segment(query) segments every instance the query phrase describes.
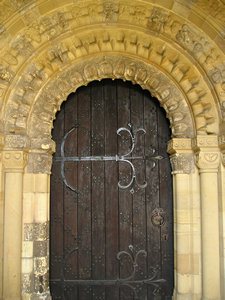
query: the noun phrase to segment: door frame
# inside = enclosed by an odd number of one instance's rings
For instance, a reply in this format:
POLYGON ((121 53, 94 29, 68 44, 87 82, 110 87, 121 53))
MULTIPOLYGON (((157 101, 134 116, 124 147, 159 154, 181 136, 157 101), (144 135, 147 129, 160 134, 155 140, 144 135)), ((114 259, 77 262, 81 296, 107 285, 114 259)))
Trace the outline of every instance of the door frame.
MULTIPOLYGON (((165 77, 158 69, 138 60, 125 57, 112 57, 108 56, 88 59, 72 66, 76 72, 76 85, 68 88, 68 82, 63 86, 58 83, 60 75, 63 82, 71 68, 52 79, 48 84, 56 86, 55 94, 61 99, 54 98, 56 102, 51 114, 53 119, 62 102, 72 90, 93 80, 99 80, 105 78, 118 78, 131 81, 150 91, 160 102, 169 116, 174 136, 168 144, 168 151, 171 156, 171 162, 173 173, 174 201, 174 242, 175 280, 174 299, 201 299, 203 289, 204 293, 216 295, 220 293, 220 283, 222 279, 220 272, 219 215, 218 205, 222 198, 221 186, 223 179, 224 170, 220 153, 219 140, 223 151, 224 138, 219 139, 217 135, 202 135, 196 132, 192 112, 189 105, 182 111, 186 126, 182 126, 182 120, 175 113, 170 111, 170 99, 164 87, 173 90, 172 98, 181 93, 180 88, 175 85, 169 77, 165 77), (180 137, 176 130, 180 128, 186 130, 180 137), (148 77, 140 77, 140 71, 148 77), (212 275, 211 268, 217 270, 212 275), (134 65, 138 67, 134 71, 134 65), (212 181, 214 185, 208 185, 212 181), (218 192, 218 184, 221 192, 218 192), (101 73, 95 72, 100 69, 101 73), (155 82, 159 83, 155 86, 155 82), (211 201, 212 197, 215 201, 211 201)), ((20 294, 20 282, 23 282, 22 295, 25 300, 35 296, 39 299, 50 299, 48 279, 49 243, 49 181, 54 143, 51 139, 50 130, 45 133, 44 125, 37 120, 41 110, 36 110, 35 105, 44 110, 43 101, 46 101, 43 89, 40 93, 29 119, 30 146, 21 148, 14 146, 24 142, 24 136, 16 135, 17 144, 15 144, 15 135, 12 139, 12 146, 4 149, 2 156, 3 176, 2 189, 4 193, 5 208, 4 235, 8 237, 4 244, 4 251, 16 259, 11 271, 6 256, 4 259, 4 289, 7 293, 20 294), (19 206, 16 215, 8 204, 13 198, 19 206), (22 239, 21 243, 15 240, 13 232, 18 232, 18 228, 22 228, 22 239), (40 130, 44 130, 41 135, 31 135, 40 130), (23 201, 23 226, 21 223, 23 201), (22 248, 22 260, 20 254, 22 248)), ((182 95, 178 103, 182 106, 182 101, 186 102, 186 98, 182 95)), ((48 127, 51 128, 52 124, 51 120, 48 127)), ((45 94, 47 99, 51 99, 45 94)), ((219 298, 213 296, 215 300, 219 298)))
MULTIPOLYGON (((50 283, 52 294, 59 295, 62 282, 58 282, 62 272, 66 278, 73 278, 71 272, 63 272, 65 264, 56 259, 54 255, 64 255, 68 251, 61 247, 65 237, 67 241, 73 237, 63 228, 62 215, 65 220, 66 227, 70 228, 72 235, 76 234, 79 240, 81 231, 80 222, 89 224, 90 234, 85 235, 85 241, 89 244, 78 243, 76 247, 88 246, 92 254, 87 256, 88 266, 82 259, 82 253, 77 256, 76 261, 80 258, 80 262, 72 263, 67 261, 78 277, 74 278, 74 284, 83 277, 80 273, 80 268, 89 266, 91 271, 87 272, 90 280, 118 280, 125 285, 124 279, 120 278, 122 265, 107 277, 100 277, 112 262, 117 265, 117 259, 119 251, 123 250, 123 253, 132 253, 131 245, 135 245, 134 256, 145 252, 146 262, 140 260, 144 273, 148 267, 149 288, 152 279, 151 268, 159 266, 159 272, 155 272, 154 280, 166 280, 165 284, 160 284, 163 294, 171 297, 174 286, 173 215, 172 177, 170 168, 169 157, 166 152, 167 148, 167 143, 171 135, 169 124, 164 111, 156 100, 149 93, 127 81, 117 80, 113 81, 109 79, 100 82, 96 81, 89 83, 87 87, 79 88, 76 93, 68 96, 68 102, 64 102, 56 117, 52 134, 56 144, 56 151, 53 160, 50 200, 52 202, 50 206, 50 235, 50 283), (80 154, 91 169, 88 175, 77 166, 66 176, 67 170, 66 164, 61 158, 71 156, 82 164, 80 154), (129 177, 128 186, 119 185, 119 167, 121 171, 120 161, 129 162, 137 176, 141 176, 141 182, 135 180, 135 174, 126 169, 126 173, 129 177), (80 185, 85 188, 89 187, 89 198, 85 192, 84 200, 87 206, 91 210, 89 215, 80 203, 78 191, 73 184, 80 185), (113 233, 103 227, 111 220, 119 231, 112 238, 116 244, 110 244, 114 250, 109 249, 107 235, 113 233), (105 258, 99 272, 99 267, 92 268, 93 259, 100 251, 105 258), (109 176, 108 184, 98 185, 92 184, 94 171, 95 176, 109 176), (142 156, 144 160, 141 174, 129 156, 142 156), (157 210, 161 208, 164 221, 162 225, 154 223, 152 214, 157 210), (128 131, 132 140, 132 146, 129 153, 130 141, 122 142, 118 135, 125 135, 128 131), (132 221, 125 224, 119 217, 121 212, 130 214, 132 221), (103 169, 98 167, 106 160, 100 158, 106 150, 105 157, 110 156, 110 165, 106 162, 103 169), (97 225, 91 221, 101 213, 103 214, 101 225, 97 225), (92 142, 101 133, 101 146, 93 146, 92 142), (69 175, 76 173, 76 181, 72 184, 69 175), (137 223, 141 228, 138 233, 131 228, 137 223), (144 207, 139 208, 138 203, 144 197, 145 201, 144 207), (152 155, 152 163, 147 163, 146 155, 152 155), (77 210, 86 217, 82 221, 77 214, 77 210), (97 195, 100 202, 96 197, 96 188, 105 191, 97 195), (115 208, 117 217, 112 220, 112 212, 115 208), (124 240, 131 230, 133 231, 128 241, 124 240), (156 237, 149 242, 147 237, 152 234, 156 237), (79 145, 79 141, 85 149, 85 156, 79 145), (84 175, 85 180, 80 178, 78 169, 84 175), (160 162, 155 160, 157 155, 162 155, 157 159, 165 158, 160 162), (113 194, 110 198, 106 196, 110 189, 113 194), (149 147, 154 147, 156 151, 151 154, 149 147), (111 200, 115 198, 115 206, 111 207, 111 200), (121 208, 125 200, 127 210, 121 208), (103 210, 96 210, 95 205, 100 206, 103 210), (124 233, 123 225, 129 226, 124 233), (114 168, 114 176, 110 175, 112 171, 111 167, 114 168), (156 181, 152 182, 152 176, 157 177, 156 181), (69 206, 73 211, 72 215, 68 211, 69 206), (102 173, 97 175, 95 167, 102 173), (142 173, 147 172, 145 181, 142 173), (76 121, 75 128, 70 126, 76 121), (143 233, 143 240, 138 236, 143 233), (123 155, 127 156, 126 161, 124 161, 123 155), (151 204, 146 200, 150 197, 151 204), (140 134, 141 142, 137 140, 140 134), (98 112, 101 104, 102 111, 98 112), (70 155, 70 148, 74 149, 70 155), (126 194, 119 193, 126 190, 126 194), (91 276, 94 269, 95 276, 91 276), (69 138, 70 133, 74 138, 69 138), (151 192, 156 187, 157 191, 151 192), (81 140, 85 140, 85 146, 81 140), (66 153, 64 157, 64 145, 66 153), (124 147, 122 153, 120 147, 124 147), (84 110, 89 112, 84 114, 84 110), (86 133, 84 138, 84 128, 86 133), (95 155, 100 155, 97 159, 95 155), (63 207, 67 207, 66 212, 63 207), (110 209, 110 213, 105 212, 110 209), (112 192, 111 185, 114 187, 112 192)), ((136 271, 131 280, 137 280, 136 271)), ((70 241, 67 246, 75 247, 70 241)), ((143 290, 147 290, 147 285, 143 285, 143 290)), ((73 249, 72 253, 78 255, 73 249)), ((156 287, 152 286, 155 292, 156 287)))

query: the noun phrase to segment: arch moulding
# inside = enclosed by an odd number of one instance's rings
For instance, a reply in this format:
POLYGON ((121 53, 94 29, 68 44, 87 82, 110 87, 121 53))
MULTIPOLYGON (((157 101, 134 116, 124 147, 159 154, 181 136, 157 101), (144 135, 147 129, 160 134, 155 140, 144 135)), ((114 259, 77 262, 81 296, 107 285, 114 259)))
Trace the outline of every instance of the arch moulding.
MULTIPOLYGON (((160 104, 165 110, 170 121, 173 139, 169 142, 168 150, 171 155, 171 164, 173 169, 174 189, 174 215, 175 255, 175 286, 174 299, 201 299, 202 291, 202 252, 201 248, 206 246, 201 245, 201 218, 200 203, 201 193, 198 184, 201 179, 196 168, 218 169, 219 162, 218 139, 216 134, 209 136, 205 131, 197 130, 194 106, 185 92, 183 87, 165 71, 158 67, 132 55, 121 54, 117 55, 114 53, 110 55, 94 55, 81 60, 71 65, 67 64, 63 67, 43 85, 32 104, 26 123, 26 135, 21 134, 19 141, 21 147, 30 145, 27 165, 24 178, 28 182, 32 180, 34 188, 34 198, 43 193, 47 199, 44 203, 36 202, 35 211, 31 222, 24 222, 24 242, 23 247, 25 247, 23 261, 27 262, 26 244, 32 243, 33 247, 32 257, 34 269, 28 271, 24 266, 22 270, 23 294, 27 296, 32 295, 46 299, 50 298, 48 279, 48 229, 49 219, 48 215, 49 183, 49 177, 54 149, 54 143, 51 139, 51 130, 56 111, 60 109, 60 105, 67 96, 81 86, 85 85, 94 80, 100 80, 107 78, 128 80, 146 89, 159 100, 160 104), (46 183, 41 193, 37 186, 42 175, 46 183), (35 290, 31 283, 32 275, 41 289, 35 290), (194 162, 194 152, 196 156, 197 165, 194 162), (205 160, 205 165, 200 163, 205 160)), ((25 209, 30 208, 30 186, 24 191, 25 209)), ((215 236, 214 254, 218 258, 213 260, 212 265, 220 264, 218 254, 218 236, 215 236)), ((209 269, 205 268, 205 272, 210 278, 206 280, 212 280, 209 269)), ((216 294, 220 293, 220 284, 216 290, 216 294)), ((216 281, 221 282, 218 273, 216 281)), ((14 137, 20 136, 16 131, 14 137)))
POLYGON ((101 80, 105 78, 119 79, 131 81, 134 84, 138 84, 144 89, 149 90, 151 94, 159 100, 160 104, 165 110, 170 121, 173 137, 177 137, 190 138, 194 136, 195 126, 193 119, 193 114, 190 109, 188 102, 182 90, 169 77, 156 67, 134 58, 123 55, 118 56, 114 55, 105 55, 87 59, 68 67, 49 80, 38 95, 33 104, 32 111, 27 120, 27 134, 29 138, 31 147, 31 152, 29 156, 28 171, 36 172, 45 171, 50 172, 51 164, 51 158, 47 164, 47 157, 52 158, 46 153, 54 151, 54 142, 51 141, 51 136, 52 122, 55 117, 55 112, 59 109, 62 102, 70 93, 75 91, 80 86, 85 85, 94 80, 101 80), (39 155, 39 161, 42 161, 42 165, 37 165, 37 155, 39 155), (34 153, 39 150, 46 154, 34 153))
POLYGON ((50 4, 46 7, 43 1, 2 0, 0 4, 0 42, 5 41, 0 48, 0 102, 1 106, 0 135, 0 144, 2 151, 0 191, 2 195, 0 206, 0 258, 0 299, 9 300, 25 300, 50 299, 48 275, 49 269, 49 181, 55 144, 51 137, 51 131, 56 113, 69 94, 92 81, 106 78, 119 79, 137 84, 155 96, 165 110, 171 126, 172 136, 168 145, 173 173, 174 195, 174 247, 175 277, 174 300, 220 300, 225 298, 224 284, 225 280, 225 178, 225 127, 224 60, 222 34, 224 15, 221 11, 222 1, 209 1, 199 0, 185 5, 186 1, 154 1, 97 0, 93 6, 93 1, 68 1, 68 5, 60 1, 46 1, 50 4))
MULTIPOLYGON (((101 80, 105 78, 128 80, 147 90, 159 100, 160 104, 165 110, 170 121, 172 132, 172 139, 168 146, 168 150, 171 155, 171 164, 173 168, 174 188, 175 282, 174 299, 182 299, 187 296, 191 299, 201 299, 202 281, 201 269, 202 265, 201 234, 200 199, 201 195, 198 183, 200 179, 197 168, 204 169, 204 164, 194 164, 194 152, 197 162, 204 160, 209 168, 217 169, 219 161, 218 146, 218 115, 210 97, 199 103, 205 95, 199 96, 200 86, 208 87, 202 79, 195 84, 195 79, 186 77, 187 72, 181 73, 179 67, 163 67, 161 63, 162 55, 158 64, 153 58, 148 60, 135 54, 123 52, 100 53, 96 51, 93 55, 86 55, 74 61, 56 58, 55 69, 51 76, 46 76, 45 68, 40 70, 37 62, 26 67, 19 81, 15 84, 5 109, 5 141, 3 165, 4 172, 13 171, 18 160, 25 167, 23 197, 23 214, 22 267, 21 280, 23 285, 22 294, 24 299, 50 299, 48 279, 49 261, 48 243, 49 213, 49 179, 52 161, 52 155, 55 146, 51 138, 51 131, 55 115, 61 104, 71 92, 75 92, 77 88, 94 80, 101 80), (214 117, 207 117, 207 110, 214 112, 214 117), (8 161, 13 161, 12 168, 8 166, 8 161), (28 152, 28 156, 23 156, 23 152, 28 152), (31 104, 28 100, 33 96, 31 104)), ((220 264, 218 256, 218 235, 214 244, 214 256, 213 265, 220 264)), ((192 75, 198 74, 197 70, 190 64, 192 75)), ((216 282, 220 282, 220 274, 213 277, 216 282)), ((205 273, 211 278, 206 281, 212 280, 210 271, 206 269, 205 273)), ((205 94, 209 95, 211 91, 207 90, 205 94)), ((183 66, 188 61, 184 58, 183 66)), ((216 293, 220 293, 219 286, 216 293)))

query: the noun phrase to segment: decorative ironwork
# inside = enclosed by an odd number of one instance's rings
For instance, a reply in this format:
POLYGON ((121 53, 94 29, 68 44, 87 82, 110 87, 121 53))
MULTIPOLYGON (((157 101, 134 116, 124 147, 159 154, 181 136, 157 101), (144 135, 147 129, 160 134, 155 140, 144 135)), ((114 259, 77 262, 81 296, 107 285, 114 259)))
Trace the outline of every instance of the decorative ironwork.
MULTIPOLYGON (((133 293, 135 299, 139 299, 138 296, 138 291, 143 286, 151 286, 154 288, 152 293, 155 295, 158 293, 161 287, 161 285, 167 281, 164 279, 157 279, 158 274, 159 272, 159 268, 152 268, 152 276, 148 278, 140 279, 135 279, 136 273, 139 267, 138 262, 141 256, 147 257, 147 253, 146 250, 139 250, 135 255, 133 245, 129 245, 129 251, 121 251, 117 253, 117 258, 120 262, 126 256, 131 264, 131 273, 127 277, 109 280, 91 280, 87 279, 87 280, 83 279, 67 280, 65 279, 63 274, 66 270, 62 268, 61 279, 49 280, 53 283, 61 284, 65 287, 66 286, 73 286, 71 287, 80 286, 103 286, 108 287, 112 286, 121 287, 127 287, 131 289, 133 293)), ((66 255, 63 261, 64 267, 67 261, 71 254, 78 250, 78 248, 74 248, 66 255)))
MULTIPOLYGON (((154 155, 155 150, 153 149, 151 156, 130 156, 134 150, 138 133, 143 132, 141 133, 146 134, 146 130, 142 128, 139 128, 135 130, 132 129, 132 124, 129 123, 128 126, 130 128, 122 127, 117 130, 117 135, 121 136, 121 132, 126 132, 129 134, 131 141, 131 146, 129 151, 125 154, 120 156, 116 154, 115 156, 79 156, 65 157, 64 148, 66 140, 69 134, 75 130, 77 126, 74 127, 67 132, 64 137, 61 144, 61 157, 56 157, 55 160, 61 162, 61 174, 64 182, 66 186, 72 190, 72 191, 77 192, 75 188, 69 184, 65 176, 64 167, 64 163, 66 162, 97 161, 114 161, 126 163, 130 165, 132 173, 130 182, 124 186, 119 180, 118 187, 122 189, 126 189, 132 186, 135 182, 139 188, 145 189, 148 183, 145 180, 141 185, 137 180, 135 167, 131 161, 134 160, 146 160, 146 159, 155 161, 156 160, 160 160, 164 158, 159 155, 154 155)), ((155 162, 153 162, 153 167, 155 166, 155 162)))
POLYGON ((162 227, 165 224, 166 220, 166 214, 162 208, 157 208, 153 210, 151 220, 153 225, 158 227, 162 227))

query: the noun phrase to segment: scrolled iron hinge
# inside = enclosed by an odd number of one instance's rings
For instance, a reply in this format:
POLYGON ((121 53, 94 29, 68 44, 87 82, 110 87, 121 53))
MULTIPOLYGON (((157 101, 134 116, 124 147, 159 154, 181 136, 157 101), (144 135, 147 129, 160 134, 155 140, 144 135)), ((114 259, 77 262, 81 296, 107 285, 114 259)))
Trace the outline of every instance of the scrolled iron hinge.
MULTIPOLYGON (((121 189, 127 189, 133 186, 134 181, 138 187, 142 189, 146 188, 147 182, 145 181, 141 184, 137 181, 135 168, 131 160, 152 160, 154 168, 156 161, 165 158, 160 155, 154 155, 155 151, 153 148, 152 155, 148 156, 131 156, 135 148, 137 136, 138 133, 146 134, 146 130, 143 128, 139 128, 134 131, 130 122, 128 128, 124 127, 119 128, 116 133, 120 136, 122 132, 126 132, 129 134, 131 141, 131 146, 128 152, 123 155, 107 156, 79 156, 65 157, 64 146, 68 135, 72 133, 79 126, 75 126, 66 133, 62 141, 61 146, 61 157, 55 157, 55 161, 61 161, 61 175, 66 186, 72 190, 72 191, 77 192, 75 188, 69 184, 65 176, 64 167, 64 163, 70 161, 76 162, 87 161, 113 161, 126 163, 130 165, 132 174, 131 173, 131 178, 128 184, 124 185, 119 181, 117 186, 121 189)), ((131 189, 131 193, 132 191, 134 189, 131 189)))

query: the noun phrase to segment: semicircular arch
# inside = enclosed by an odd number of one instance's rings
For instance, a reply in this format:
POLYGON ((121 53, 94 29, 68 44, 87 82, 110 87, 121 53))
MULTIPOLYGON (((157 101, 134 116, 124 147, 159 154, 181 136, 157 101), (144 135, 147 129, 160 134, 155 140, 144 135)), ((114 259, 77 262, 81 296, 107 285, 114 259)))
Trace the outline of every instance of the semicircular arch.
MULTIPOLYGON (((174 114, 165 107, 172 126, 173 136, 193 137, 197 134, 220 134, 223 129, 223 120, 225 101, 223 101, 223 56, 220 49, 210 37, 202 33, 199 41, 197 37, 200 32, 196 25, 191 24, 190 20, 177 15, 175 6, 170 10, 166 7, 143 1, 135 1, 137 7, 124 1, 120 1, 108 6, 101 2, 95 9, 89 1, 79 2, 75 4, 60 6, 53 10, 47 10, 41 15, 37 13, 37 19, 31 26, 27 24, 18 31, 9 44, 9 48, 1 49, 1 78, 6 81, 0 87, 0 92, 2 100, 2 131, 12 140, 12 134, 18 141, 18 135, 31 137, 32 127, 30 121, 34 118, 33 114, 42 98, 50 83, 54 84, 64 73, 69 72, 71 65, 78 66, 80 62, 102 56, 110 57, 118 56, 139 62, 152 69, 148 75, 149 77, 155 68, 171 81, 173 88, 181 93, 186 106, 181 114, 174 114), (146 18, 140 12, 145 8, 150 16, 146 18), (183 117, 189 108, 189 117, 183 117), (86 11, 86 18, 82 17, 86 11), (62 29, 59 24, 59 18, 61 22, 62 29), (188 129, 184 129, 188 122, 188 129), (55 21, 55 27, 51 26, 55 21), (129 8, 126 13, 125 7, 129 8)), ((161 86, 157 91, 153 88, 146 87, 146 81, 141 86, 148 89, 160 99, 170 92, 161 86)), ((44 109, 40 115, 46 123, 52 122, 53 116, 49 116, 44 109)), ((23 16, 34 16, 36 10, 31 7, 23 16)), ((82 84, 86 84, 88 80, 82 74, 83 78, 82 84)), ((19 15, 15 14, 14 19, 18 22, 19 15)), ((62 98, 66 100, 66 94, 61 92, 62 98)), ((200 3, 194 10, 202 9, 200 3)), ((6 22, 9 27, 6 26, 5 31, 13 25, 6 22)), ((99 70, 96 79, 101 80, 99 70)), ((133 82, 140 84, 134 77, 133 82)), ((76 84, 71 91, 76 90, 76 84)), ((41 8, 40 2, 37 7, 41 8)))

